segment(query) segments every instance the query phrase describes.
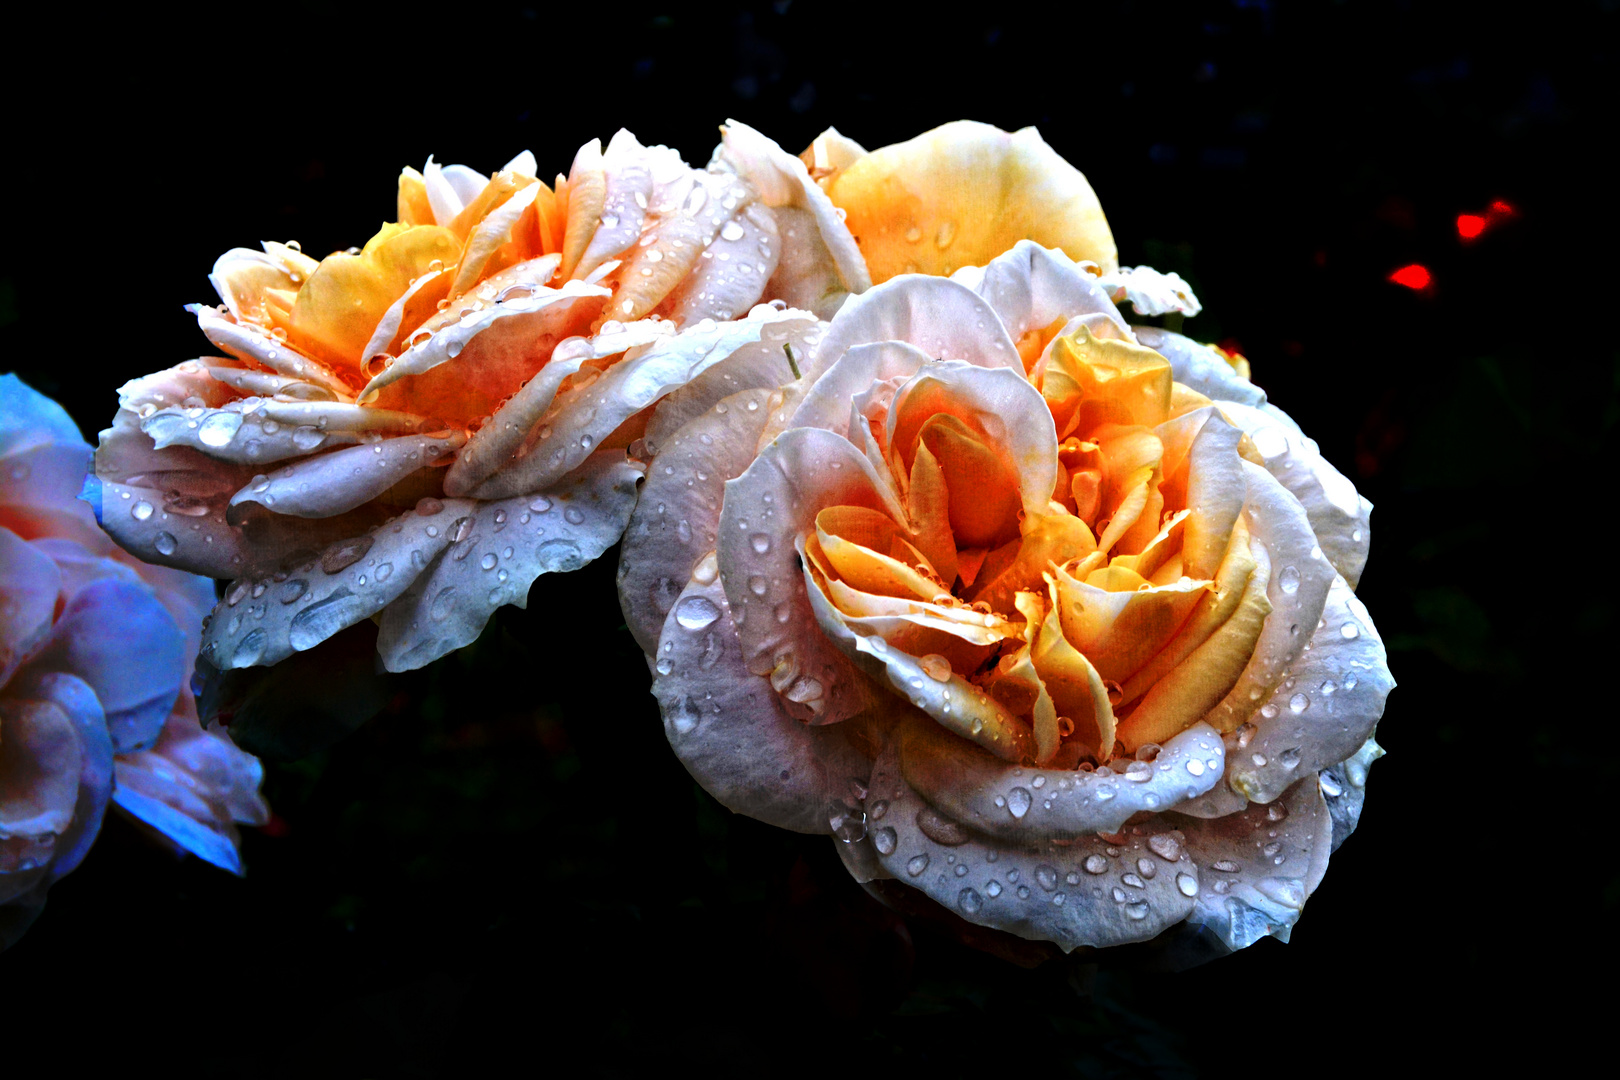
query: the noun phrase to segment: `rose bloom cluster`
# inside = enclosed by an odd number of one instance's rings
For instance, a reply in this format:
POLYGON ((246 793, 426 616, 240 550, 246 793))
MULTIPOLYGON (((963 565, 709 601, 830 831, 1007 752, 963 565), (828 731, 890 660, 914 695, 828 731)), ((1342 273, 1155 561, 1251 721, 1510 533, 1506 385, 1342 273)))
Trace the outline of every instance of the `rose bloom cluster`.
POLYGON ((620 596, 629 626, 648 654, 670 744, 693 775, 727 807, 787 828, 832 834, 859 881, 907 885, 970 922, 1069 949, 1146 941, 1172 930, 1227 950, 1288 933, 1358 815, 1390 679, 1383 645, 1353 589, 1367 555, 1369 505, 1244 374, 1241 360, 1164 330, 1130 326, 1114 303, 1195 313, 1197 304, 1179 278, 1117 268, 1113 243, 1089 184, 1034 136, 959 123, 869 155, 831 131, 806 152, 804 163, 846 216, 877 286, 845 302, 832 318, 781 324, 777 354, 736 354, 664 400, 645 434, 654 456, 621 552, 620 596))
POLYGON ((746 166, 775 144, 737 124, 707 170, 692 169, 667 147, 642 145, 627 131, 580 148, 567 175, 547 184, 527 151, 489 177, 460 165, 405 169, 398 180, 397 217, 358 248, 316 261, 291 243, 228 251, 210 276, 222 304, 190 308, 219 355, 191 360, 124 385, 113 427, 103 432, 87 497, 110 536, 140 559, 232 581, 206 630, 202 656, 220 670, 275 663, 369 617, 379 623, 378 649, 389 671, 413 669, 476 639, 496 607, 523 603, 538 574, 577 569, 616 542, 634 505, 642 464, 626 455, 659 398, 794 314, 790 303, 827 313, 870 282, 850 234, 819 187, 746 166))
POLYGON ((77 496, 91 453, 72 421, 56 404, 9 375, 0 376, 0 949, 15 941, 37 916, 49 887, 81 862, 97 835, 110 801, 174 846, 231 871, 242 872, 235 824, 263 825, 269 811, 258 793, 261 771, 258 761, 199 724, 189 682, 203 615, 213 603, 214 589, 205 578, 140 563, 112 545, 77 496))

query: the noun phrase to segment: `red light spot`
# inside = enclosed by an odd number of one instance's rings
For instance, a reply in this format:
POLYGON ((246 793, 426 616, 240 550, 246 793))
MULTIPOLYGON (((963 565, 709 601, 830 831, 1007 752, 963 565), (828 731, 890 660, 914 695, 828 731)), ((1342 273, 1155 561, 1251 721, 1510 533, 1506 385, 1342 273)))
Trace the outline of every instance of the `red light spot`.
POLYGON ((1412 290, 1419 291, 1429 288, 1433 280, 1432 275, 1428 269, 1420 264, 1411 264, 1394 271, 1388 276, 1388 280, 1412 290))
POLYGON ((1492 202, 1489 209, 1492 218, 1517 216, 1517 209, 1507 202, 1502 200, 1497 200, 1492 202))
POLYGON ((1461 214, 1456 219, 1456 226, 1459 236, 1465 240, 1473 240, 1483 233, 1488 223, 1485 217, 1472 214, 1461 214))

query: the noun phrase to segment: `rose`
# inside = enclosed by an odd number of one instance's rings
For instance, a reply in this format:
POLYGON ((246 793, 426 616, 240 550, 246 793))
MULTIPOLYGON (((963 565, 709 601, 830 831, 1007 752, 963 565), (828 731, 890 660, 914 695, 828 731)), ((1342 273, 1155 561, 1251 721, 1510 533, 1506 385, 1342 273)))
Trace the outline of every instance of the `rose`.
POLYGON ((699 782, 730 808, 788 828, 836 832, 847 863, 860 879, 893 877, 978 923, 1070 948, 1145 940, 1179 924, 1206 928, 1230 949, 1288 931, 1358 813, 1373 731, 1390 684, 1381 641, 1351 590, 1366 555, 1368 505, 1282 414, 1217 352, 1165 331, 1128 328, 1094 273, 1026 240, 988 264, 944 278, 902 275, 845 304, 798 363, 804 376, 773 392, 767 374, 740 364, 730 385, 691 386, 670 397, 647 431, 658 452, 622 551, 621 605, 656 669, 655 688, 672 746, 699 782))
POLYGON ((61 408, 8 374, 0 377, 0 948, 17 939, 38 912, 49 886, 78 865, 96 837, 109 799, 177 846, 236 873, 242 871, 234 823, 262 824, 268 812, 258 792, 259 762, 199 725, 187 682, 203 613, 212 602, 213 588, 205 579, 139 563, 112 546, 76 495, 91 453, 61 408))
POLYGON ((211 275, 224 307, 193 306, 203 333, 228 356, 191 361, 125 385, 113 427, 104 433, 87 495, 108 533, 139 558, 233 581, 207 628, 202 654, 220 669, 274 663, 368 617, 379 620, 378 648, 389 670, 412 669, 473 640, 499 605, 522 604, 538 574, 576 569, 615 542, 630 512, 641 467, 626 456, 656 398, 791 313, 767 305, 750 312, 778 265, 780 244, 773 214, 747 181, 722 166, 693 171, 666 147, 644 147, 623 130, 603 150, 595 140, 578 151, 569 176, 548 187, 527 152, 489 178, 462 166, 407 168, 399 179, 398 216, 361 248, 315 261, 288 243, 226 252, 211 275))

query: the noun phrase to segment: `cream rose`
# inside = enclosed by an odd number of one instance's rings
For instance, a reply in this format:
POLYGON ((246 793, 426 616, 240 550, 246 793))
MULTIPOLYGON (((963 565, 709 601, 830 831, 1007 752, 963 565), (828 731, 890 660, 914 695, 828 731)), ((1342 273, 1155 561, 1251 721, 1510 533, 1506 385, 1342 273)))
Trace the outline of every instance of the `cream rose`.
POLYGON ((622 550, 620 589, 628 624, 648 653, 670 743, 695 777, 726 806, 787 828, 832 832, 857 878, 894 878, 978 923, 1070 949, 1145 940, 1181 924, 1206 929, 1230 949, 1289 930, 1358 813, 1374 729, 1391 683, 1381 642, 1352 590, 1367 553, 1369 506, 1281 412, 1216 351, 1165 331, 1131 328, 1115 308, 1105 270, 1028 241, 949 278, 903 274, 871 289, 777 356, 738 357, 670 397, 646 431, 656 455, 622 550))
POLYGON ((56 404, 9 375, 0 376, 0 949, 16 939, 38 913, 49 887, 81 862, 98 833, 109 800, 176 845, 234 873, 242 870, 235 823, 262 824, 269 813, 257 790, 262 772, 257 761, 199 724, 188 683, 203 616, 214 600, 208 580, 140 563, 117 549, 97 527, 88 509, 75 498, 91 454, 71 420, 56 404))
POLYGON ((194 360, 125 385, 113 426, 103 435, 87 497, 109 534, 140 559, 233 580, 207 629, 202 654, 220 669, 273 663, 367 617, 380 622, 379 650, 389 670, 412 669, 475 639, 497 606, 523 603, 537 575, 579 567, 615 542, 630 513, 642 467, 625 455, 657 399, 792 312, 756 304, 780 263, 776 217, 748 181, 723 167, 691 170, 668 147, 644 147, 623 130, 605 147, 587 143, 553 187, 537 179, 534 155, 525 153, 488 178, 463 166, 409 168, 399 177, 398 217, 360 248, 316 261, 289 244, 226 252, 211 275, 223 306, 194 306, 201 330, 224 355, 194 360))

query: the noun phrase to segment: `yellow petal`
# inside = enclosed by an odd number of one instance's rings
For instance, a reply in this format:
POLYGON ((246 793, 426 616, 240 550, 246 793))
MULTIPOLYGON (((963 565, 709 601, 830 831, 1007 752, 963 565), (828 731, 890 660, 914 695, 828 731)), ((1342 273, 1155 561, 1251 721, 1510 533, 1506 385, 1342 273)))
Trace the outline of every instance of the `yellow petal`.
POLYGON ((1106 272, 1117 267, 1117 251, 1097 197, 1083 175, 1057 155, 1032 127, 1010 134, 985 124, 960 121, 944 125, 909 141, 885 147, 854 159, 827 182, 828 195, 847 215, 846 222, 864 256, 875 284, 906 272, 945 275, 962 266, 983 265, 1024 239, 1064 251, 1073 259, 1096 261, 1106 272))
POLYGON ((1232 532, 1231 541, 1218 570, 1212 590, 1206 591, 1175 637, 1161 651, 1123 682, 1121 703, 1127 705, 1143 696, 1237 614, 1246 597, 1257 566, 1251 550, 1250 537, 1246 524, 1240 520, 1232 532))
POLYGON ((1058 715, 1069 717, 1075 725, 1075 732, 1104 762, 1111 755, 1115 740, 1115 720, 1103 679, 1095 667, 1063 634, 1059 616, 1055 580, 1049 575, 1047 579, 1051 601, 1041 622, 1032 653, 1032 660, 1058 715))
POLYGON ((945 583, 954 583, 958 573, 957 547, 949 522, 949 498, 946 477, 938 461, 925 443, 919 444, 911 471, 907 494, 907 511, 916 536, 916 544, 945 583))
POLYGON ((383 315, 414 279, 427 272, 435 261, 447 267, 457 259, 461 245, 452 231, 438 226, 385 225, 358 255, 335 254, 323 260, 300 289, 292 308, 288 342, 339 371, 357 375, 362 353, 383 315))
POLYGON ((405 167, 398 178, 397 213, 397 222, 408 226, 436 224, 427 194, 425 180, 421 173, 413 168, 405 167))
POLYGON ((1061 570, 1054 574, 1060 620, 1067 640, 1086 655, 1105 680, 1123 684, 1174 639, 1191 614, 1209 593, 1211 582, 1187 580, 1156 588, 1125 567, 1110 566, 1093 572, 1082 582, 1061 570))
POLYGON ((579 150, 567 183, 567 202, 565 235, 562 248, 563 258, 559 273, 564 281, 571 279, 595 233, 606 204, 606 179, 599 140, 593 139, 579 150))
MULTIPOLYGON (((1255 568, 1243 590, 1238 608, 1224 624, 1164 677, 1156 681, 1131 714, 1120 725, 1119 737, 1129 752, 1146 742, 1163 742, 1203 719, 1236 683, 1252 655, 1254 647, 1271 606, 1266 597, 1270 561, 1262 544, 1252 544, 1255 568)), ((1242 714, 1233 713, 1234 729, 1242 714)))
POLYGON ((1075 430, 1083 439, 1103 424, 1153 427, 1169 419, 1174 382, 1169 362, 1157 352, 1132 343, 1093 336, 1089 328, 1083 325, 1053 341, 1040 387, 1052 410, 1059 431, 1075 430))
POLYGON ((1053 514, 1026 523, 1025 533, 1015 544, 991 553, 986 559, 978 577, 978 588, 966 594, 968 600, 986 603, 996 611, 1013 611, 1017 592, 1040 587, 1043 574, 1051 563, 1062 564, 1089 554, 1097 547, 1090 530, 1077 516, 1053 514))
POLYGON ((984 440, 958 417, 943 413, 932 416, 919 430, 918 444, 927 447, 938 463, 947 490, 956 494, 948 500, 949 524, 956 541, 966 547, 994 547, 1018 535, 1018 516, 1023 501, 1017 476, 984 440))
MULTIPOLYGON (((865 513, 877 518, 883 515, 857 507, 833 507, 817 514, 816 537, 829 566, 842 579, 859 590, 875 594, 930 600, 944 590, 944 586, 906 563, 873 550, 862 542, 843 538, 837 531, 854 532, 866 539, 873 523, 858 520, 865 513)), ((890 547, 891 532, 880 545, 885 549, 890 547)))

